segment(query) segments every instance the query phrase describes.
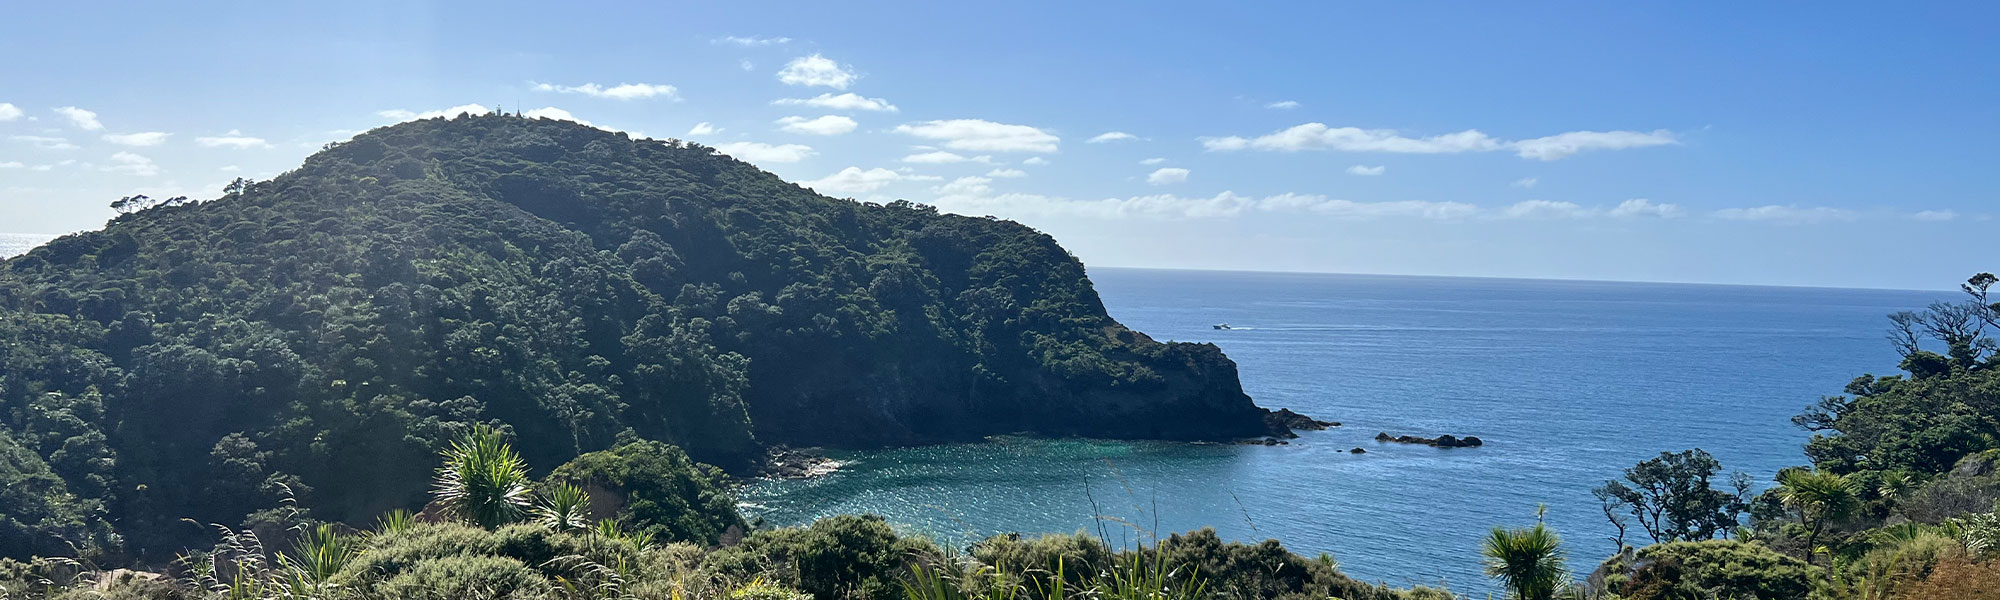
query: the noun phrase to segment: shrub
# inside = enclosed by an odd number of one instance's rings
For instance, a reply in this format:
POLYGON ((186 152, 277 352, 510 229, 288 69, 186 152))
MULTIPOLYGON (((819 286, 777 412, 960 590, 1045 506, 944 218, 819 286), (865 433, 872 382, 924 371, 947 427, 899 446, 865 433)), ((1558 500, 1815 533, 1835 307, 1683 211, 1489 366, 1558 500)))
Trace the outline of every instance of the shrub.
POLYGON ((741 531, 746 525, 725 485, 726 477, 715 467, 693 462, 677 447, 654 441, 638 441, 609 450, 587 453, 554 470, 547 479, 552 489, 568 483, 590 491, 592 508, 616 513, 594 515, 599 518, 616 518, 622 528, 664 541, 687 541, 714 546, 731 527, 741 531))
POLYGON ((552 587, 549 580, 519 560, 500 556, 453 556, 420 561, 405 571, 387 579, 378 589, 388 597, 413 600, 501 600, 537 600, 548 597, 552 587))
POLYGON ((460 524, 422 524, 397 532, 384 532, 371 537, 335 580, 348 587, 367 587, 376 582, 392 581, 427 564, 447 559, 471 557, 497 557, 512 560, 532 568, 542 575, 550 578, 568 574, 566 566, 557 560, 570 556, 599 564, 633 563, 639 561, 641 550, 621 541, 592 536, 552 532, 536 525, 518 524, 491 531, 460 524))
POLYGON ((747 538, 741 545, 721 550, 710 557, 710 568, 717 574, 745 581, 762 572, 777 583, 803 591, 823 599, 847 597, 870 598, 892 598, 900 587, 898 580, 907 574, 911 559, 938 555, 938 549, 927 541, 898 536, 880 516, 841 515, 817 521, 808 527, 758 531, 747 538))
POLYGON ((1765 600, 1804 600, 1822 580, 1818 573, 1803 561, 1779 554, 1762 545, 1732 540, 1707 540, 1695 542, 1673 542, 1645 547, 1634 554, 1622 554, 1605 563, 1606 584, 1610 591, 1630 600, 1674 600, 1682 598, 1701 598, 1765 600))
POLYGON ((1953 557, 1940 562, 1928 577, 1912 586, 1900 596, 1900 600, 2000 600, 2000 561, 1973 562, 1963 557, 1953 557))

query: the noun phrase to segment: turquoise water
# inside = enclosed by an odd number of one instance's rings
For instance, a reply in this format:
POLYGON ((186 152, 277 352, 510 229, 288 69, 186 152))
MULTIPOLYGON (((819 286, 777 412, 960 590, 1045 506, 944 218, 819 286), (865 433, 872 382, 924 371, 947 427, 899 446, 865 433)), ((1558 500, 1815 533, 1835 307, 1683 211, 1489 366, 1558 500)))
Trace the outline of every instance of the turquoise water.
POLYGON ((1238 363, 1245 390, 1265 407, 1285 407, 1345 425, 1276 447, 1004 438, 984 443, 832 454, 848 465, 818 480, 757 482, 744 495, 752 514, 785 526, 836 513, 881 513, 902 529, 956 542, 995 533, 1098 531, 1097 514, 1112 542, 1211 525, 1227 538, 1253 541, 1272 537, 1301 553, 1331 552, 1351 575, 1398 584, 1445 582, 1466 593, 1493 589, 1479 573, 1478 541, 1493 526, 1532 523, 1537 503, 1549 504, 1548 521, 1567 537, 1575 566, 1586 571, 1614 549, 1590 488, 1661 451, 1701 448, 1764 482, 1781 467, 1801 463, 1804 434, 1787 419, 1860 373, 1892 371, 1897 357, 1884 339, 1885 315, 1954 296, 1935 292, 1449 278, 1094 269, 1090 272, 1113 317, 1156 338, 1216 343, 1238 363), (1480 449, 1447 449, 1375 443, 1377 433, 1478 435, 1488 443, 1480 449), (1241 329, 1213 330, 1220 321, 1241 329))

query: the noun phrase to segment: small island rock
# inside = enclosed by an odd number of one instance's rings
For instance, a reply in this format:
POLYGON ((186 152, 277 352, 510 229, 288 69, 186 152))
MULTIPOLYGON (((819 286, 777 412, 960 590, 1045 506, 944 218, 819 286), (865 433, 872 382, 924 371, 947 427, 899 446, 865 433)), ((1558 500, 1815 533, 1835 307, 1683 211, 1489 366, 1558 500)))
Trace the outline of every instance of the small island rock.
POLYGON ((1441 435, 1435 438, 1428 438, 1410 435, 1392 436, 1385 432, 1377 434, 1374 439, 1379 442, 1389 442, 1426 445, 1443 448, 1478 447, 1483 445, 1483 440, 1475 436, 1468 436, 1460 437, 1448 434, 1441 435))

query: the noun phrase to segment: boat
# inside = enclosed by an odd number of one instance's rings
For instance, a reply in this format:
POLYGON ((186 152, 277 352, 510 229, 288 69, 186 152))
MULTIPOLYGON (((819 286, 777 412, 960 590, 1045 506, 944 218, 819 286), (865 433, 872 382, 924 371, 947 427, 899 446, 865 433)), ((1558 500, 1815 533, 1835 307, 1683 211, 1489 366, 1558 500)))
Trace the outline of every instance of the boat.
POLYGON ((1218 330, 1229 330, 1233 328, 1227 323, 1221 323, 1219 324, 1213 325, 1213 329, 1218 330))

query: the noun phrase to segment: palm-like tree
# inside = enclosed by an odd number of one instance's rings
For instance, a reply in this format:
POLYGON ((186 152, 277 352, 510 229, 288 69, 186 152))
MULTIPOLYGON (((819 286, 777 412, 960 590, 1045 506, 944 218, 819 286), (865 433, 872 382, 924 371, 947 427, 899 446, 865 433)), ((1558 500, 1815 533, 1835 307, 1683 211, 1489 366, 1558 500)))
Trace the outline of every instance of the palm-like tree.
POLYGON ((530 505, 527 465, 494 428, 481 424, 442 452, 443 464, 439 469, 433 492, 437 502, 450 514, 485 528, 492 529, 519 519, 530 505))
POLYGON ((1830 523, 1848 516, 1860 503, 1859 485, 1844 476, 1821 470, 1792 469, 1781 473, 1777 479, 1779 485, 1779 498, 1784 505, 1798 512, 1802 524, 1807 530, 1806 546, 1809 562, 1816 551, 1816 541, 1830 523))
POLYGON ((1570 584, 1565 555, 1558 534, 1539 523, 1530 528, 1511 529, 1495 527, 1484 543, 1483 553, 1486 557, 1486 574, 1499 579, 1516 600, 1551 600, 1566 590, 1570 584))
POLYGON ((286 569, 286 584, 296 597, 313 598, 328 596, 335 589, 332 581, 359 553, 360 548, 355 537, 340 534, 332 524, 323 524, 305 531, 292 553, 278 555, 279 564, 286 569))
POLYGON ((590 495, 578 486, 562 482, 544 497, 536 510, 536 521, 549 529, 559 532, 569 532, 589 529, 592 525, 590 514, 590 495))
POLYGON ((1882 474, 1877 492, 1882 498, 1894 501, 1899 500, 1915 486, 1916 480, 1904 471, 1890 471, 1882 474))

